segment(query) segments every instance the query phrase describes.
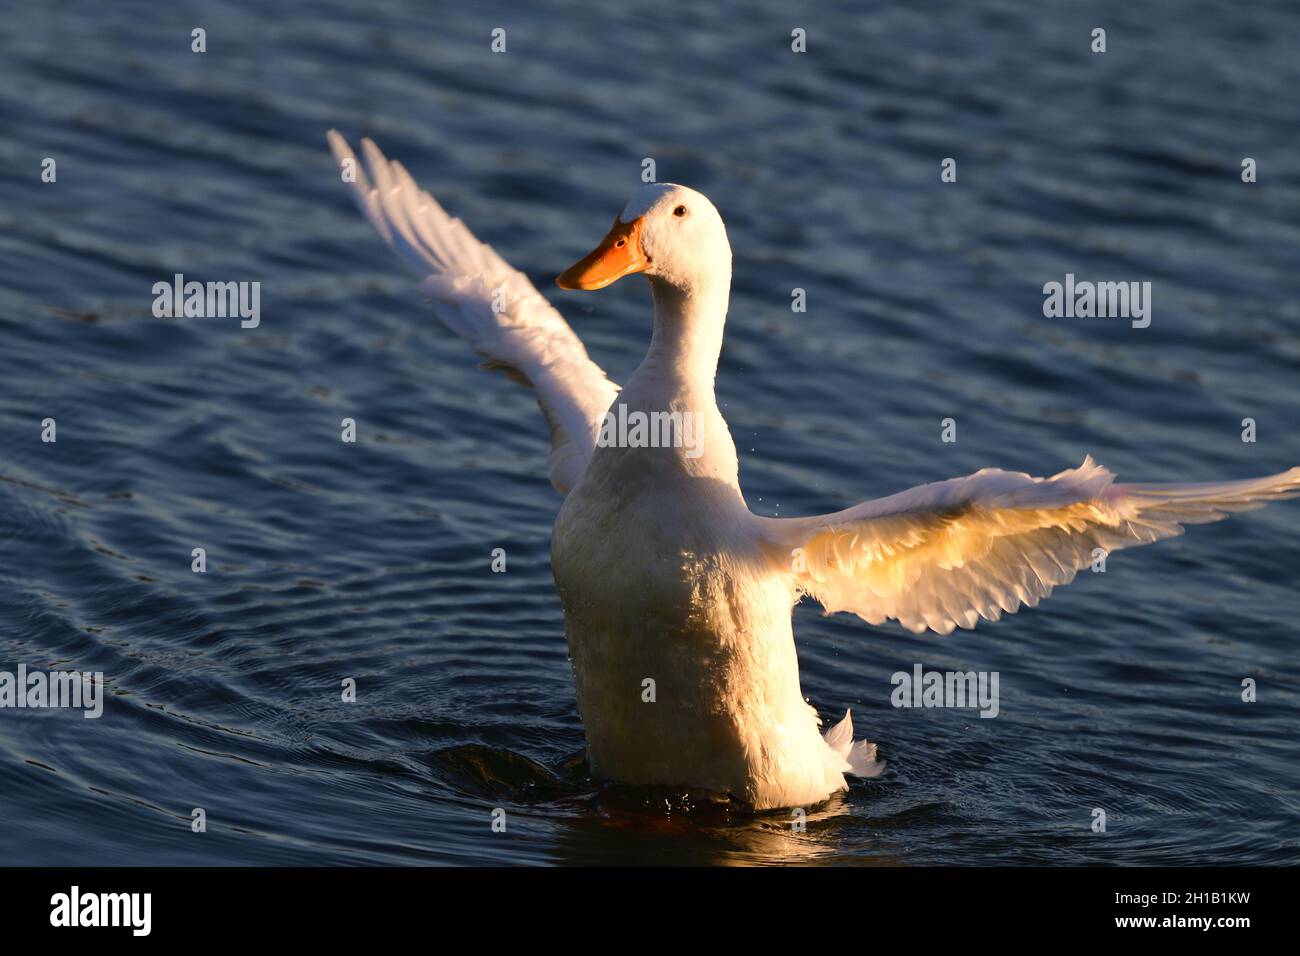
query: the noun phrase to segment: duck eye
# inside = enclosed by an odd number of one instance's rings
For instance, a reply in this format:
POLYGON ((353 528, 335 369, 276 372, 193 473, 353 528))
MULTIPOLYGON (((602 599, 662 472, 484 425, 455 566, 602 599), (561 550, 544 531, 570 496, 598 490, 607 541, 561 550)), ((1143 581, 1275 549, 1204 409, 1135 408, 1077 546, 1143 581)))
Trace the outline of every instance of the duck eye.
POLYGON ((678 205, 674 211, 674 215, 680 218, 686 216, 687 212, 687 208, 683 205, 678 205))

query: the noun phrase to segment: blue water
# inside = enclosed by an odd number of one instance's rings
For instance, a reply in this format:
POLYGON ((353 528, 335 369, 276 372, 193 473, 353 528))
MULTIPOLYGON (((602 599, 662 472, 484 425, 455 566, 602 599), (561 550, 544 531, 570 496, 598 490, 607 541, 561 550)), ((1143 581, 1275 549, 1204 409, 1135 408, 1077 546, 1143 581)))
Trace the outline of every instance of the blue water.
POLYGON ((98 721, 67 711, 0 711, 0 863, 574 863, 1300 863, 1300 667, 1296 633, 1300 503, 1285 503, 1112 559, 1033 611, 942 639, 796 609, 803 690, 825 718, 849 708, 891 768, 812 814, 802 835, 782 815, 754 818, 591 785, 547 553, 557 499, 545 477, 545 431, 528 393, 485 372, 438 323, 348 200, 323 142, 326 128, 372 137, 556 302, 615 381, 627 379, 649 339, 645 282, 629 279, 596 296, 559 293, 550 279, 598 240, 653 156, 659 178, 704 190, 725 215, 735 251, 735 290, 718 381, 752 508, 767 514, 811 514, 990 465, 1050 474, 1092 454, 1126 480, 1206 480, 1269 473, 1300 463, 1300 156, 1297 152, 1300 10, 1293 3, 823 4, 790 13, 786 4, 539 4, 301 3, 278 15, 255 3, 117 3, 14 6, 0 27, 0 666, 104 671, 110 695, 98 721), (1041 286, 1065 276, 1153 282, 1153 324, 1043 318, 1041 286), (891 708, 889 675, 913 667, 1000 672, 1001 714, 891 708), (151 285, 180 271, 188 278, 262 282, 261 322, 153 318, 151 285), (1108 53, 1088 52, 1092 27, 1108 29, 1108 53), (958 159, 958 183, 939 183, 942 158, 958 159), (1258 160, 1259 183, 1240 182, 1242 157, 1258 160), (507 53, 489 53, 490 30, 507 28, 507 53), (359 442, 339 441, 341 418, 358 420, 359 442), (789 51, 792 27, 808 30, 808 53, 789 51), (193 27, 207 29, 207 54, 189 52, 193 27), (958 442, 939 442, 942 418, 957 419, 958 442), (40 182, 42 158, 57 159, 57 183, 40 182), (190 571, 192 548, 207 549, 207 573, 190 571), (508 573, 490 572, 492 549, 506 549, 508 573), (1240 701, 1242 678, 1258 681, 1258 702, 1240 701), (793 287, 807 290, 807 313, 790 311, 793 287), (344 677, 358 682, 356 704, 339 700, 344 677), (1240 441, 1244 417, 1257 420, 1258 442, 1240 441), (40 441, 43 418, 57 420, 57 443, 40 441), (207 833, 190 832, 193 808, 207 811, 207 833), (490 831, 494 807, 507 810, 507 833, 490 831), (1107 811, 1107 833, 1091 832, 1094 807, 1107 811))

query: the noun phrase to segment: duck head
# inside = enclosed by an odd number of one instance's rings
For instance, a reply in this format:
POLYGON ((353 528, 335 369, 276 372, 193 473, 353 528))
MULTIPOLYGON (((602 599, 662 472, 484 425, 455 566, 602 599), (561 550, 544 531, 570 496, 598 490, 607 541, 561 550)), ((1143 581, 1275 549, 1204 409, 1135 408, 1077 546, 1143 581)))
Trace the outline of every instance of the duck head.
POLYGON ((723 220, 711 202, 702 194, 687 187, 668 183, 654 183, 641 186, 618 216, 608 234, 594 250, 560 275, 556 282, 563 289, 592 290, 604 288, 625 275, 645 273, 656 287, 661 284, 689 296, 721 285, 724 292, 730 286, 731 251, 723 220))

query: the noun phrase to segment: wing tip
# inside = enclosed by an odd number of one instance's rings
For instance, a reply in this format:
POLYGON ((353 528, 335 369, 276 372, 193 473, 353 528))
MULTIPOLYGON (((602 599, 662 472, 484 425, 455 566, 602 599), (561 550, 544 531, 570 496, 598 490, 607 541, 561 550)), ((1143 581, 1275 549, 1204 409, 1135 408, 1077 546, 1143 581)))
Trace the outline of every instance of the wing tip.
POLYGON ((345 137, 337 129, 331 128, 326 132, 326 140, 332 153, 337 161, 341 164, 345 159, 353 157, 353 153, 345 137))

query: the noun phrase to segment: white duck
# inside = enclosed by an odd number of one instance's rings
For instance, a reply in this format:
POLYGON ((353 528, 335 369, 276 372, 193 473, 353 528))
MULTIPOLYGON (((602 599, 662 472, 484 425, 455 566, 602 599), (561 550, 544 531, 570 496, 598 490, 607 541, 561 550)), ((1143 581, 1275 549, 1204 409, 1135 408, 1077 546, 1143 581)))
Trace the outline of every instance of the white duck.
POLYGON ((639 188, 599 247, 556 280, 565 289, 599 289, 632 272, 648 275, 656 314, 650 351, 621 392, 591 360, 570 327, 525 277, 478 240, 368 140, 361 141, 373 187, 343 138, 331 130, 328 139, 362 210, 386 242, 415 269, 440 318, 497 367, 532 386, 551 429, 550 478, 565 498, 553 531, 552 557, 593 775, 625 784, 679 786, 701 795, 725 795, 759 809, 811 805, 846 787, 844 773, 871 777, 882 771, 872 743, 853 743, 850 714, 822 737, 817 716, 801 695, 791 618, 798 597, 811 594, 830 612, 849 609, 873 625, 893 618, 912 631, 950 632, 1033 605, 1094 560, 1094 549, 1113 550, 1179 535, 1185 526, 1300 493, 1300 467, 1266 478, 1217 483, 1168 485, 1115 484, 1111 473, 1091 460, 1047 479, 993 469, 912 489, 830 515, 773 519, 752 514, 739 487, 736 450, 713 393, 731 281, 731 251, 721 216, 702 194, 678 185, 650 184, 639 188), (606 413, 619 404, 627 411, 690 413, 694 441, 629 448, 600 440, 606 413))

